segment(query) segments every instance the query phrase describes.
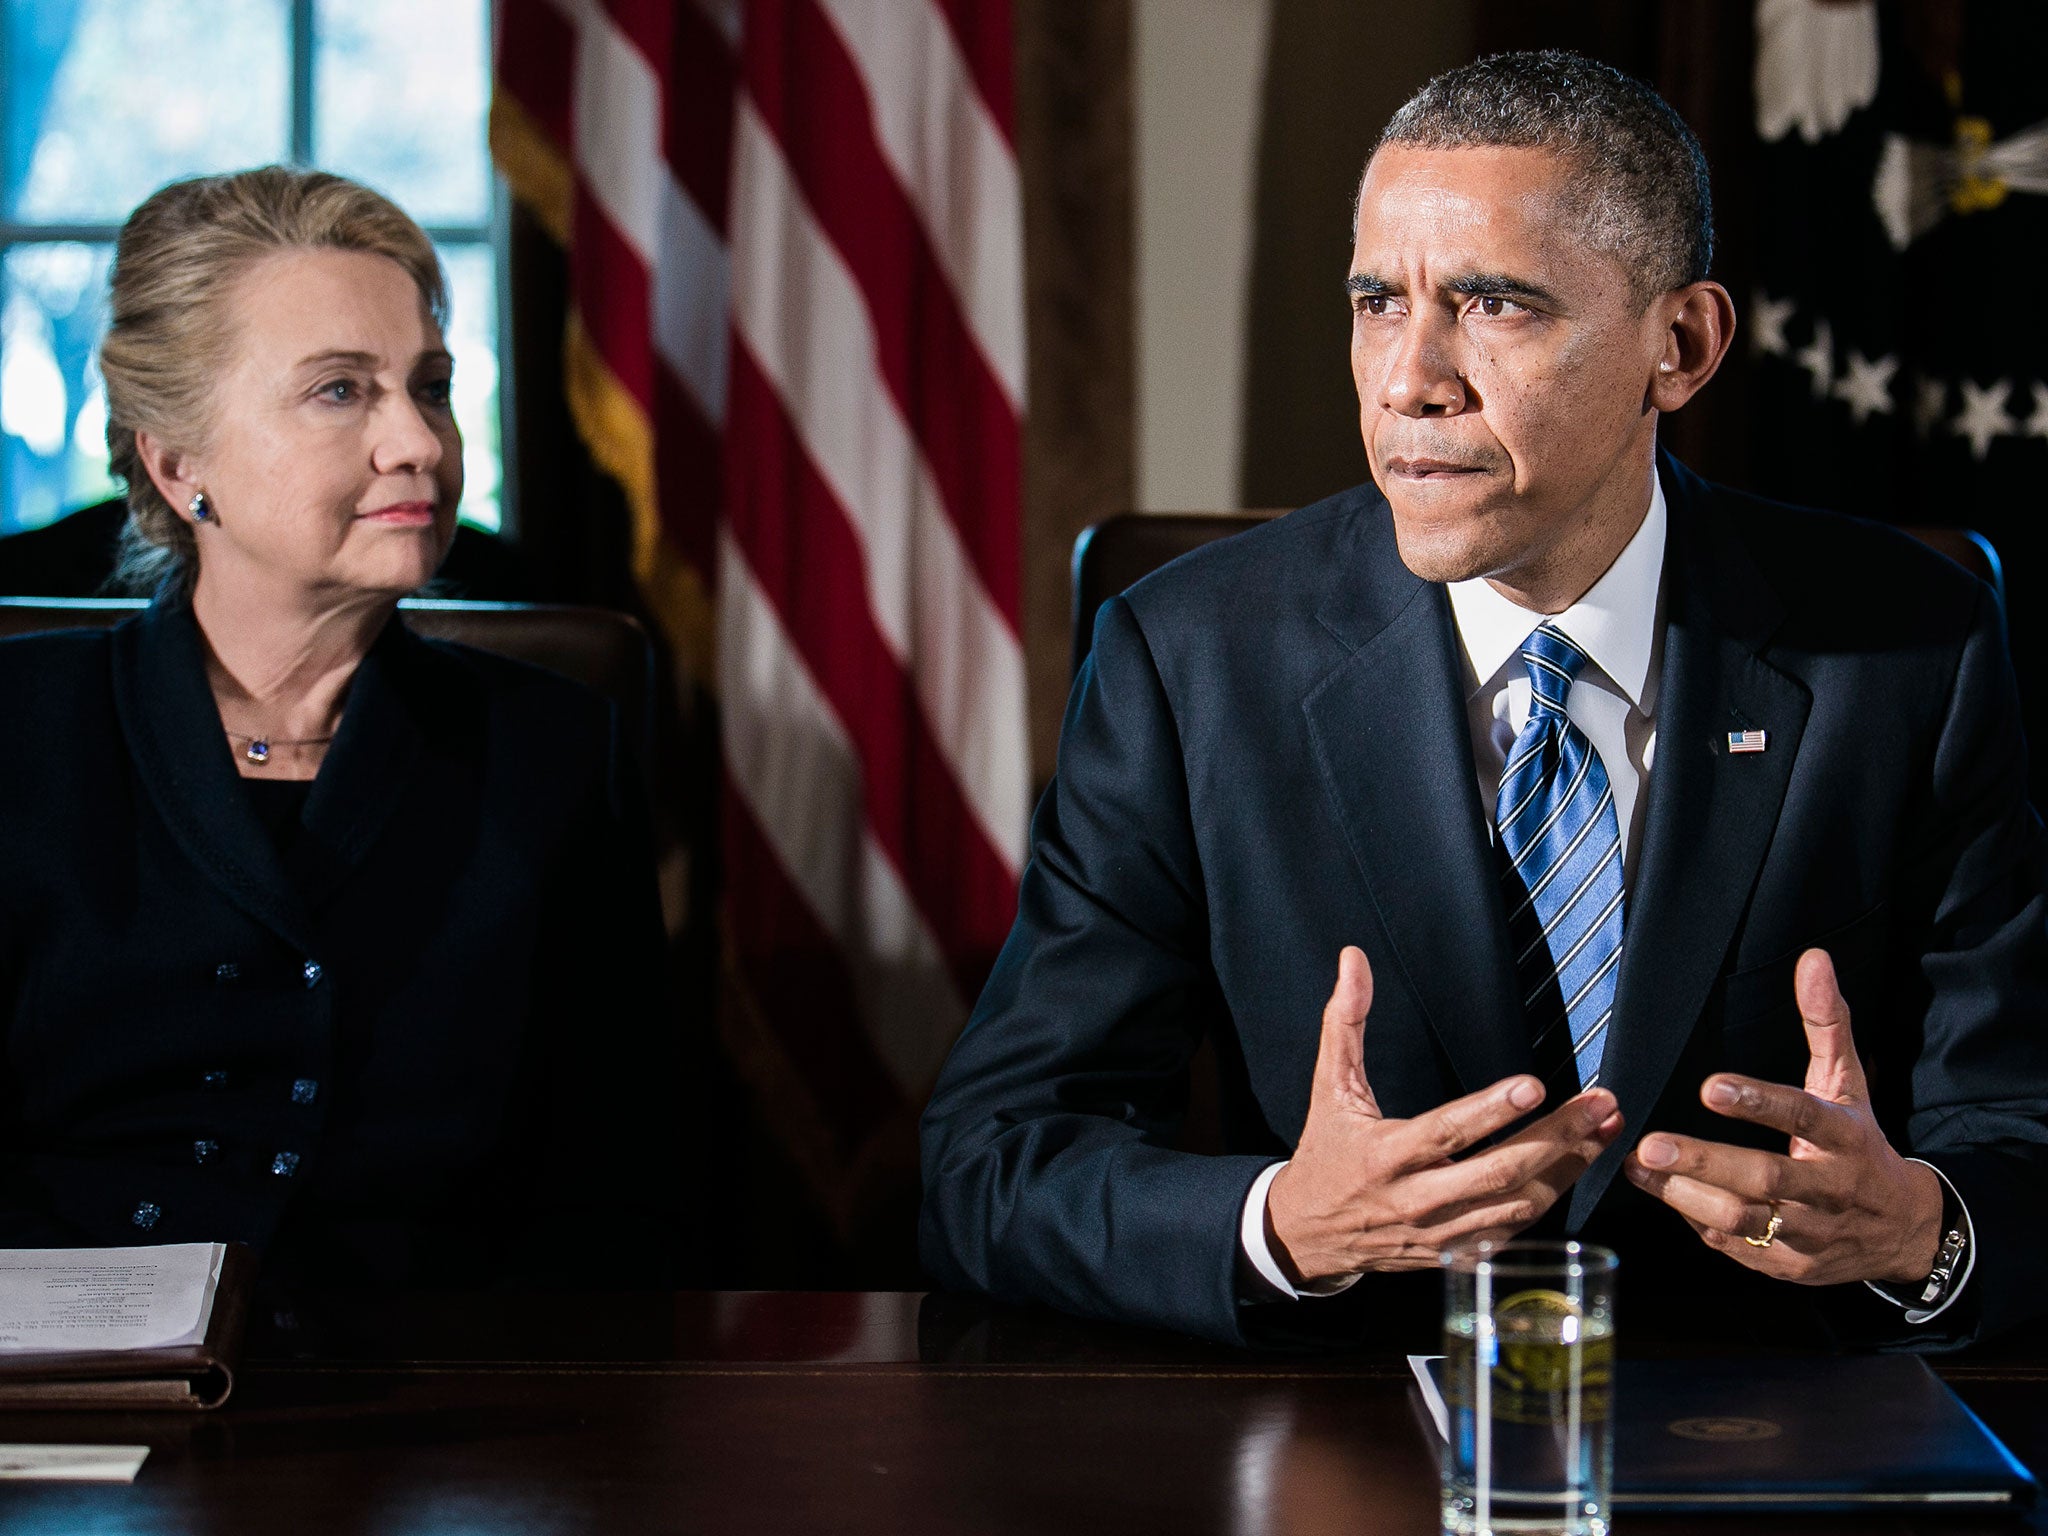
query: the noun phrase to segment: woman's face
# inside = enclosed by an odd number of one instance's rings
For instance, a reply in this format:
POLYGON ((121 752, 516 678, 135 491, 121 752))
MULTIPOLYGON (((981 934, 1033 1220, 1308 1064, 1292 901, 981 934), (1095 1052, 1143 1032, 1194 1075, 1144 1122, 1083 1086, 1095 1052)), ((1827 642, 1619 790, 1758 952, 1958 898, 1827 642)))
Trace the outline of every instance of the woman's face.
POLYGON ((452 541, 462 484, 461 438, 450 407, 451 360, 431 312, 405 268, 383 255, 307 248, 267 257, 242 276, 232 301, 238 331, 231 362, 216 391, 212 440, 181 477, 205 492, 214 514, 197 526, 201 582, 228 591, 266 587, 315 599, 408 593, 432 577, 452 541))

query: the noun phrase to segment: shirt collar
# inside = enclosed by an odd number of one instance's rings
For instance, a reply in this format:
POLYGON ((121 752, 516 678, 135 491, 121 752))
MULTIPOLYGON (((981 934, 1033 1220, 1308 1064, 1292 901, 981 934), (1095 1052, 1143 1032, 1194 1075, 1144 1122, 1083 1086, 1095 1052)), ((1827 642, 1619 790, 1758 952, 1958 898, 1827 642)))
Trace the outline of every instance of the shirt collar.
MULTIPOLYGON (((1667 509, 1660 481, 1653 475, 1650 503, 1638 530, 1598 581, 1576 603, 1550 618, 1628 698, 1635 707, 1642 710, 1654 645, 1658 596, 1666 541, 1667 509)), ((1491 680, 1519 651, 1527 636, 1544 617, 1511 602, 1481 577, 1445 584, 1474 690, 1491 680)))

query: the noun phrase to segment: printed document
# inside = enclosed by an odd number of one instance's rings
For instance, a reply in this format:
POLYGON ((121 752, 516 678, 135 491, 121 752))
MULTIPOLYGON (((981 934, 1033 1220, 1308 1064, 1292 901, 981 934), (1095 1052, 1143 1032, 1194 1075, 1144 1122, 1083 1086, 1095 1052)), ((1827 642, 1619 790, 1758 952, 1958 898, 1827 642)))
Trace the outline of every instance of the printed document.
POLYGON ((225 1251, 224 1245, 199 1243, 122 1248, 0 1250, 0 1354, 161 1349, 195 1345, 203 1342, 225 1251))

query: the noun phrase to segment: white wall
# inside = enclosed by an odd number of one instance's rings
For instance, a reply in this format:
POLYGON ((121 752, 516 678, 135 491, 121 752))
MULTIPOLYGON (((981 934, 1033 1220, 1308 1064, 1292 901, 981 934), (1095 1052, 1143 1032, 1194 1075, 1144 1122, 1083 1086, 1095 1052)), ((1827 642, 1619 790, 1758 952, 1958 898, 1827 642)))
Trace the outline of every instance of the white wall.
POLYGON ((1135 0, 1135 122, 1137 507, 1151 511, 1225 509, 1237 504, 1243 427, 1244 341, 1258 119, 1272 0, 1135 0))

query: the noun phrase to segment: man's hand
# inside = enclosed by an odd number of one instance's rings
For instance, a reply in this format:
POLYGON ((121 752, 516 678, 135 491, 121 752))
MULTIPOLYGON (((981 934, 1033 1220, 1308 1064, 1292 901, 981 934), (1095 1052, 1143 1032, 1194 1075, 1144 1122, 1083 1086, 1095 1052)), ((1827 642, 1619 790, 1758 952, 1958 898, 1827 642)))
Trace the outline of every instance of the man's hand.
POLYGON ((1599 1088, 1583 1093, 1502 1143, 1458 1162, 1451 1159, 1540 1106, 1545 1089, 1535 1076, 1511 1077, 1410 1120, 1385 1119, 1364 1074, 1363 1035, 1372 995, 1371 974, 1362 950, 1347 946, 1340 955, 1338 980, 1325 1011, 1308 1113, 1296 1153, 1269 1188, 1266 1220, 1275 1257, 1297 1286, 1371 1270, 1402 1270, 1434 1266, 1444 1243, 1473 1234, 1508 1236, 1535 1221, 1620 1132, 1622 1120, 1612 1093, 1599 1088))
POLYGON ((1659 1132, 1646 1136, 1624 1165, 1631 1180, 1679 1212, 1709 1246, 1758 1271, 1813 1286, 1860 1281, 1908 1283, 1926 1278, 1937 1255, 1943 1199, 1939 1178, 1929 1167, 1905 1160, 1890 1146, 1873 1115, 1865 1076, 1851 1036, 1850 1015, 1828 954, 1810 949, 1799 958, 1793 983, 1811 1054, 1803 1090, 1720 1073, 1702 1083, 1702 1102, 1721 1114, 1784 1132, 1791 1138, 1787 1155, 1740 1148, 1659 1132), (1774 1212, 1781 1221, 1774 1241, 1761 1248, 1743 1240, 1767 1235, 1774 1212))

